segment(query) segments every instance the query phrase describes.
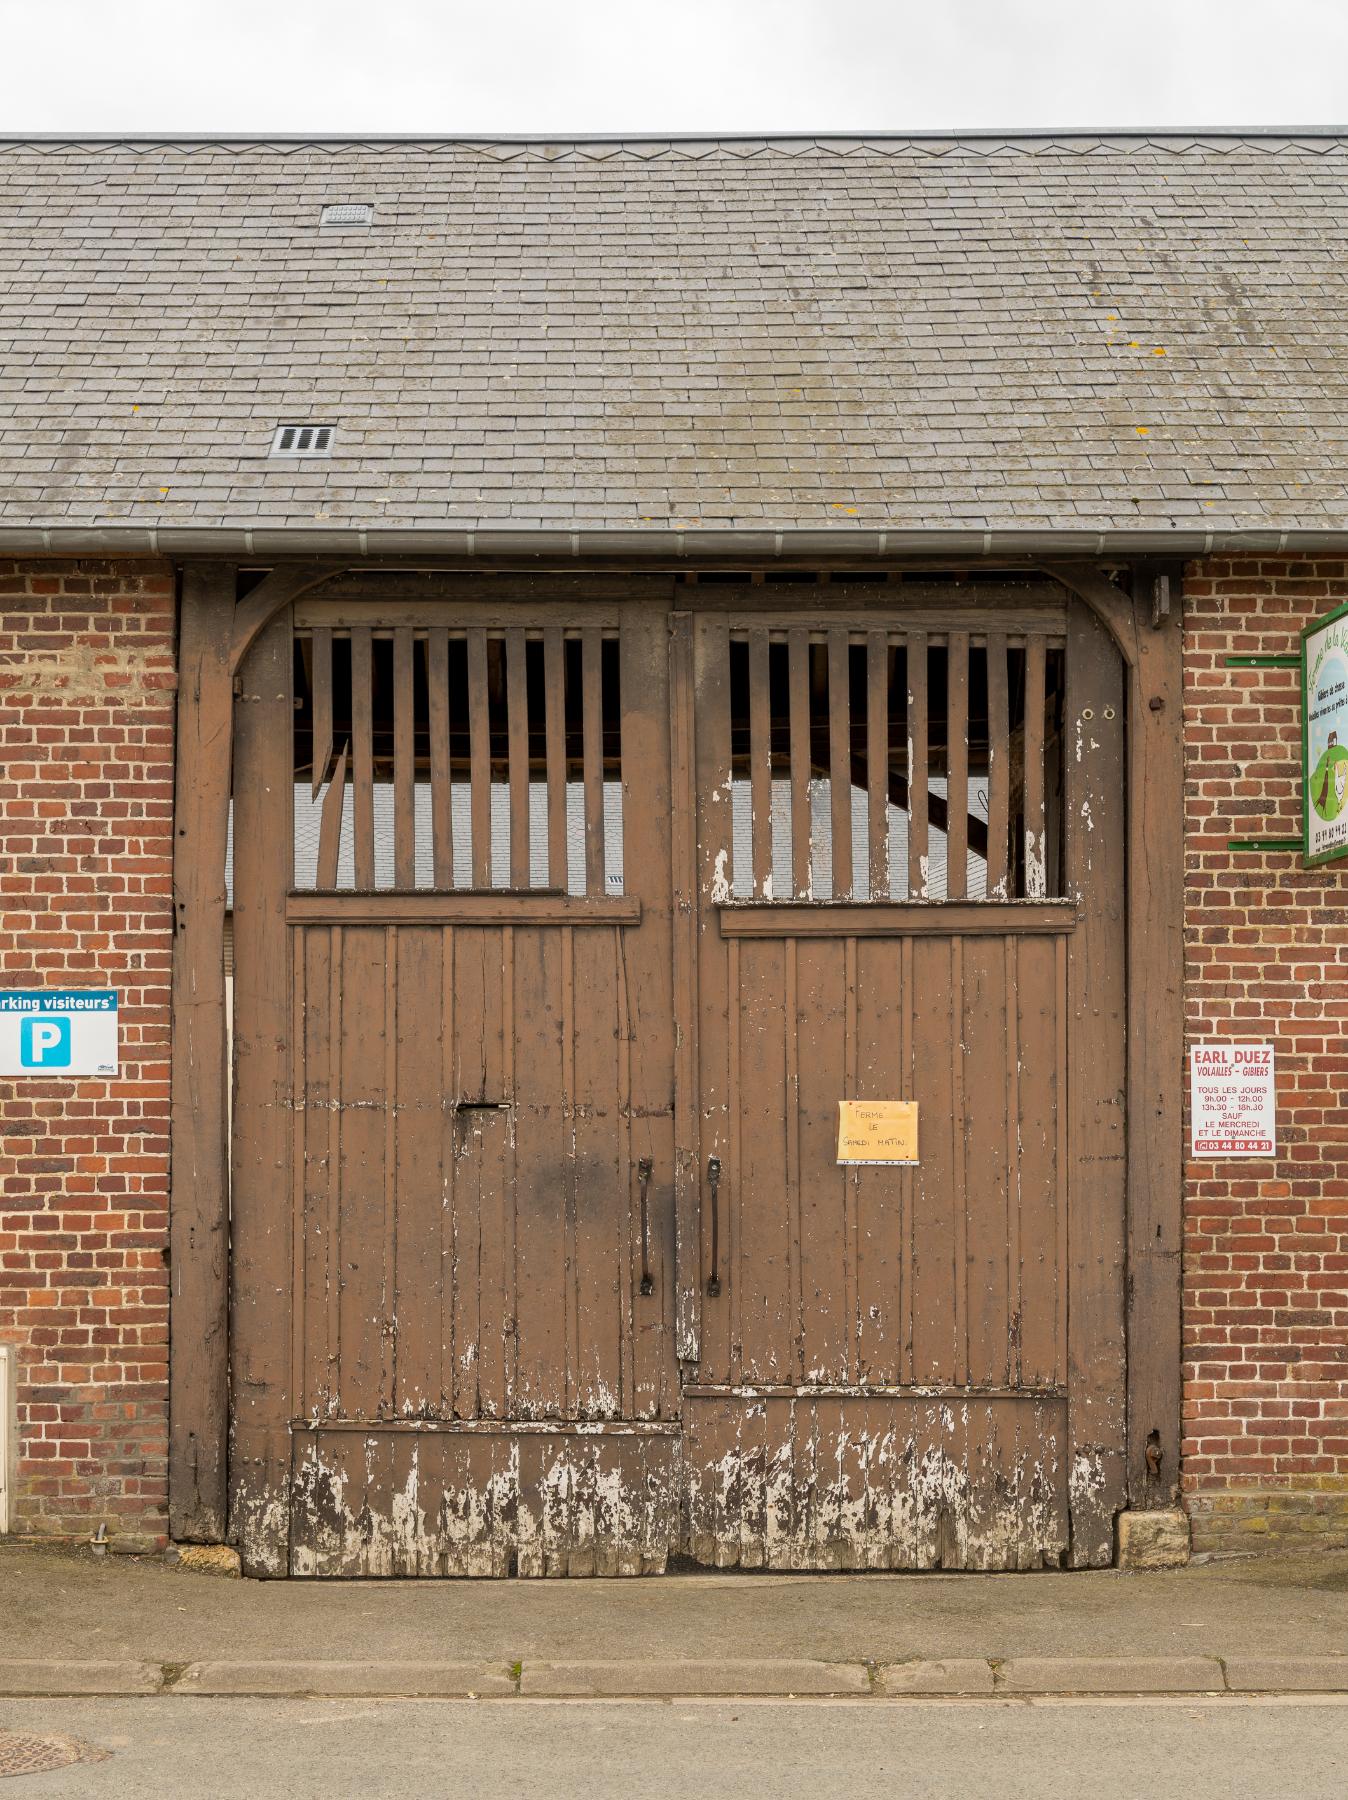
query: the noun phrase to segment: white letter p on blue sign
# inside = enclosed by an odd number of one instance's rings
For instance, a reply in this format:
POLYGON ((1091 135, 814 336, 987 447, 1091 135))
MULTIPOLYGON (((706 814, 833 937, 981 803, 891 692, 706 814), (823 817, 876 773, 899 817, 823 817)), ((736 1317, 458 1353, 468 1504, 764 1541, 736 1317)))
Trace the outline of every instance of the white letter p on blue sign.
POLYGON ((71 1026, 69 1018, 37 1016, 21 1018, 20 1045, 22 1066, 37 1069, 63 1069, 69 1067, 71 1060, 71 1026))

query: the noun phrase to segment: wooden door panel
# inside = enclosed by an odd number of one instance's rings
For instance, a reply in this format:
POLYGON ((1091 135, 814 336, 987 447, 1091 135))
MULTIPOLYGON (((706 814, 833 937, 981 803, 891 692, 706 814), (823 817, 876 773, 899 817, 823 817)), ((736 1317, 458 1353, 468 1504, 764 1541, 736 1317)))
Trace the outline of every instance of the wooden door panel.
POLYGON ((239 1247, 235 1522, 250 1573, 638 1572, 664 1563, 676 1482, 653 1471, 672 1465, 678 1382, 672 1352, 673 1049, 667 682, 661 613, 637 606, 604 623, 532 620, 523 609, 487 620, 318 623, 298 642, 283 618, 260 641, 248 670, 239 770, 250 837, 240 848, 240 956, 267 969, 265 982, 241 973, 235 1212, 239 1247), (637 1441, 649 1421, 654 1463, 637 1441))
POLYGON ((1121 1125, 1121 765, 1112 733, 1122 681, 1117 658, 1064 613, 1021 632, 906 630, 895 620, 775 627, 709 615, 692 623, 690 655, 696 749, 701 1222, 706 1273, 709 1155, 720 1159, 721 1287, 698 1293, 699 1357, 686 1457, 693 1554, 711 1561, 826 1567, 852 1554, 882 1566, 1022 1566, 1103 1559, 1101 1521, 1113 1515, 1123 1377, 1112 1325, 1122 1301, 1122 1208, 1110 1132, 1121 1125), (914 1168, 838 1166, 838 1104, 843 1098, 915 1100, 920 1151, 914 1168), (858 1431, 908 1472, 873 1480, 858 1431), (1069 1357, 1069 1287, 1092 1311, 1069 1357), (739 1511, 718 1514, 700 1473, 711 1469, 739 1511), (773 880, 789 864, 792 904, 773 900, 773 880), (922 1497, 918 1463, 932 1471, 940 1503, 922 1497), (847 1518, 890 1521, 857 1531, 849 1553, 847 1518), (932 1505, 940 1524, 913 1524, 932 1505))
POLYGON ((760 1394, 750 1398, 693 1391, 687 1398, 683 1472, 686 1551, 709 1566, 806 1570, 873 1569, 1032 1569, 1057 1566, 1070 1544, 1065 1463, 1066 1402, 1057 1398, 808 1393, 760 1394))
POLYGON ((299 1576, 336 1577, 635 1575, 661 1572, 678 1536, 678 1426, 620 1425, 601 1435, 554 1425, 505 1425, 311 1430, 294 1437, 292 1573, 299 1576))

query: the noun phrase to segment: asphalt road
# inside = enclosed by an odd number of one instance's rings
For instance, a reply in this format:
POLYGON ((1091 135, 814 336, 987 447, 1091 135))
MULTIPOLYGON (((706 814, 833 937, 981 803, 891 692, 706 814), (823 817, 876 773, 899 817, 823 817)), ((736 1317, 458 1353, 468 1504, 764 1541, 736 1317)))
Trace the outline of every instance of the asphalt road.
POLYGON ((702 1800, 776 1800, 841 1796, 851 1800, 1134 1800, 1149 1794, 1183 1794, 1186 1800, 1340 1800, 1348 1790, 1348 1700, 1265 1700, 665 1702, 254 1701, 171 1697, 162 1699, 8 1701, 0 1703, 0 1728, 74 1735, 108 1753, 104 1759, 15 1780, 14 1800, 78 1795, 79 1800, 232 1800, 452 1796, 454 1800, 572 1800, 637 1800, 676 1794, 702 1800))

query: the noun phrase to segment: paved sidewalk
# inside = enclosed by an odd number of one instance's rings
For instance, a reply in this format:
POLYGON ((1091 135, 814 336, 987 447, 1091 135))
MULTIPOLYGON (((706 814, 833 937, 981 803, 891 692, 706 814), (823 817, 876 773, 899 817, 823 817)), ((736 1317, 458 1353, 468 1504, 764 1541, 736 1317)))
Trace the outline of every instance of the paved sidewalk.
POLYGON ((482 1698, 829 1695, 868 1700, 923 1695, 1348 1693, 1348 1553, 1228 1562, 1157 1574, 893 1575, 792 1576, 692 1574, 631 1581, 256 1583, 175 1571, 153 1558, 111 1558, 11 1547, 0 1550, 0 1695, 475 1696, 482 1698))

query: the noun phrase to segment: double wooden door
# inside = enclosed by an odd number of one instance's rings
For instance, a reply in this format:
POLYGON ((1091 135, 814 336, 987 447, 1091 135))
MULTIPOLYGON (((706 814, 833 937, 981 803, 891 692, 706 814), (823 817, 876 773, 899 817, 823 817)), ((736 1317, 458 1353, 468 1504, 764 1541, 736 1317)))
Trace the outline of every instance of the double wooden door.
POLYGON ((643 1573, 682 1553, 706 1564, 785 1567, 1013 1567, 1106 1562, 1122 1485, 1123 972, 1121 671, 1098 626, 1049 591, 1002 611, 681 609, 658 599, 611 604, 317 605, 274 622, 246 666, 236 748, 234 863, 236 970, 231 1527, 253 1572, 307 1574, 643 1573), (916 1100, 920 1139, 916 1166, 847 1168, 836 1161, 839 1100, 916 1100))

